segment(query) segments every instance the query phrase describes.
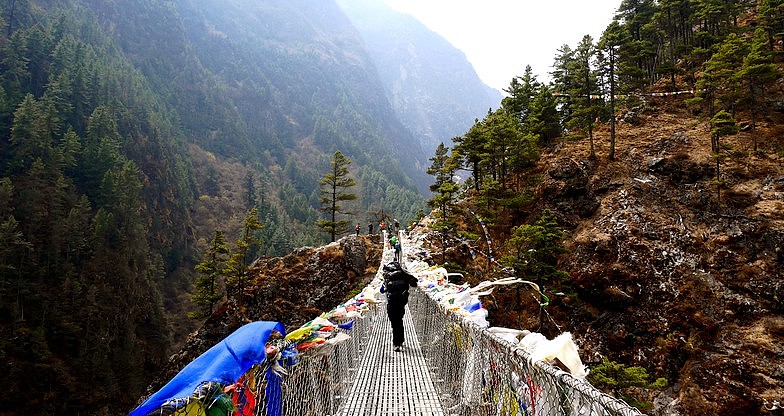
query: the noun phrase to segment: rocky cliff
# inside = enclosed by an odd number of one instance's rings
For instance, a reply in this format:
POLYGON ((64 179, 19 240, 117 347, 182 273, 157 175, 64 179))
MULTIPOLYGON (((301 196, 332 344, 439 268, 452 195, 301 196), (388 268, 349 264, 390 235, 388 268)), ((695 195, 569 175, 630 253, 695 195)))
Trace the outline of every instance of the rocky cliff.
MULTIPOLYGON (((545 151, 533 175, 542 179, 534 191, 533 218, 546 208, 554 212, 565 231, 564 247, 569 250, 559 260, 559 268, 569 274, 565 282, 550 282, 552 301, 542 316, 535 298, 512 291, 496 294, 487 301, 492 325, 536 329, 544 315, 545 332, 572 331, 589 366, 605 359, 646 368, 652 376, 668 378, 668 388, 662 392, 635 392, 652 406, 645 411, 658 415, 729 415, 780 414, 784 389, 784 170, 782 166, 782 113, 771 113, 753 134, 747 127, 738 135, 722 139, 720 181, 716 182, 716 158, 710 153, 710 127, 677 102, 651 99, 620 123, 615 160, 608 160, 609 126, 600 126, 596 136, 597 158, 589 158, 588 139, 564 141, 545 151), (753 151, 754 133, 760 147, 753 151)), ((491 228, 498 251, 510 230, 497 224, 491 228)), ((454 249, 449 260, 470 267, 464 251, 454 249)), ((477 223, 465 226, 477 233, 477 223)))

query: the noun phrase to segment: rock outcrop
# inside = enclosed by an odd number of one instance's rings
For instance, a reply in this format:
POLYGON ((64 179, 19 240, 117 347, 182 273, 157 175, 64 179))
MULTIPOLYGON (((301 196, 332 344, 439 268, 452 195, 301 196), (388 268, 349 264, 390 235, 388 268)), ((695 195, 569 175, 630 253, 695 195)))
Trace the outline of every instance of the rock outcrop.
POLYGON ((378 236, 357 236, 351 235, 326 246, 301 248, 284 257, 264 258, 256 260, 251 267, 251 283, 242 295, 234 295, 218 306, 214 313, 208 317, 200 329, 189 336, 181 350, 172 356, 163 372, 148 388, 149 393, 154 392, 192 360, 246 323, 254 321, 274 321, 284 323, 287 330, 295 329, 350 298, 354 292, 362 289, 371 281, 380 263, 383 249, 378 236))

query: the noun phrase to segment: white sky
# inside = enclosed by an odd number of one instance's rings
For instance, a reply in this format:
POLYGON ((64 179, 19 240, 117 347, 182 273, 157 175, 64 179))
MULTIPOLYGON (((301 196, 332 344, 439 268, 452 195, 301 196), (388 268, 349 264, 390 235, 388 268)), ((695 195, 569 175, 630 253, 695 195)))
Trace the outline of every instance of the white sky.
POLYGON ((465 54, 482 80, 488 85, 501 91, 508 87, 513 77, 522 75, 526 65, 530 65, 540 81, 549 81, 549 73, 558 48, 564 44, 574 48, 586 33, 597 41, 603 31, 611 21, 622 0, 383 0, 395 9, 413 16, 433 31, 441 35, 465 54))

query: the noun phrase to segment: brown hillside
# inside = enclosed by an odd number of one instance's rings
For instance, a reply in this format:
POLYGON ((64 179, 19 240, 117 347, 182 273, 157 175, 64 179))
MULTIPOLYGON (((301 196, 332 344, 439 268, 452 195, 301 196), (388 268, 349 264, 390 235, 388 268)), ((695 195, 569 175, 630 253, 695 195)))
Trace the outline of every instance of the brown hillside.
MULTIPOLYGON (((575 333, 582 334, 586 353, 644 367, 671 380, 671 388, 656 400, 663 414, 763 414, 784 396, 784 322, 782 264, 784 237, 784 170, 776 151, 782 148, 782 125, 769 118, 757 132, 763 151, 754 154, 751 135, 748 131, 722 141, 729 155, 722 163, 722 178, 727 184, 719 201, 714 181, 715 171, 710 149, 709 125, 690 116, 682 107, 666 111, 645 111, 638 125, 624 125, 619 131, 616 162, 600 160, 586 170, 590 173, 588 188, 601 203, 595 214, 577 223, 566 244, 570 252, 562 262, 579 294, 591 308, 585 319, 569 319, 575 333)), ((555 156, 548 161, 555 167, 564 156, 555 156)), ((583 160, 578 152, 569 157, 583 160)))
MULTIPOLYGON (((715 183, 715 161, 710 152, 709 123, 693 115, 678 97, 652 98, 633 112, 621 113, 618 128, 615 161, 608 161, 609 126, 600 126, 595 138, 597 157, 590 160, 588 139, 562 142, 545 151, 536 170, 542 180, 535 192, 533 219, 546 207, 556 213, 566 233, 564 244, 567 249, 558 266, 570 275, 566 281, 549 288, 552 301, 542 318, 532 294, 511 290, 488 297, 491 325, 537 329, 541 318, 545 324, 541 331, 550 334, 572 331, 588 364, 596 365, 604 358, 631 366, 643 366, 653 378, 666 377, 669 382, 666 391, 635 391, 634 395, 652 405, 646 412, 658 415, 732 415, 781 414, 784 401, 784 231, 784 116, 778 111, 757 124, 758 152, 754 152, 750 130, 721 140, 727 157, 721 163, 721 179, 726 182, 719 201, 715 183)), ((496 259, 510 227, 496 225, 492 231, 496 259)), ((480 233, 476 224, 467 224, 473 233, 480 233)), ((458 264, 459 255, 455 252, 450 259, 458 264)), ((743 126, 745 115, 735 115, 743 126)))

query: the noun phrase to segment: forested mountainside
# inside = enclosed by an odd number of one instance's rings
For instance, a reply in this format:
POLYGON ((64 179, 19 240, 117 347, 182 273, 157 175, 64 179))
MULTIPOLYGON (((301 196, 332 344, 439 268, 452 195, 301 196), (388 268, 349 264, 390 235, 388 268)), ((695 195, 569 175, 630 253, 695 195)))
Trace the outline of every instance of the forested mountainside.
POLYGON ((452 46, 444 39, 410 16, 393 10, 379 0, 340 0, 338 2, 361 34, 376 64, 388 98, 402 122, 419 137, 427 153, 431 155, 441 141, 451 146, 451 138, 461 135, 471 126, 475 119, 484 117, 491 108, 498 108, 502 97, 500 92, 489 87, 481 81, 463 53, 452 46))
POLYGON ((4 413, 22 407, 50 414, 113 414, 126 408, 161 367, 177 337, 193 329, 184 316, 196 309, 190 301, 196 266, 217 230, 222 232, 232 250, 246 250, 235 263, 241 268, 255 256, 285 253, 294 248, 328 242, 328 235, 313 225, 319 217, 320 178, 327 172, 336 149, 351 159, 350 174, 357 184, 350 190, 358 196, 349 219, 365 224, 390 214, 409 219, 425 207, 422 191, 427 189, 426 156, 416 138, 398 121, 359 33, 332 1, 183 1, 15 0, 0 5, 0 272, 0 368, 14 381, 0 403, 4 413), (245 245, 256 225, 253 245, 245 245), (251 212, 256 223, 247 227, 251 212))

